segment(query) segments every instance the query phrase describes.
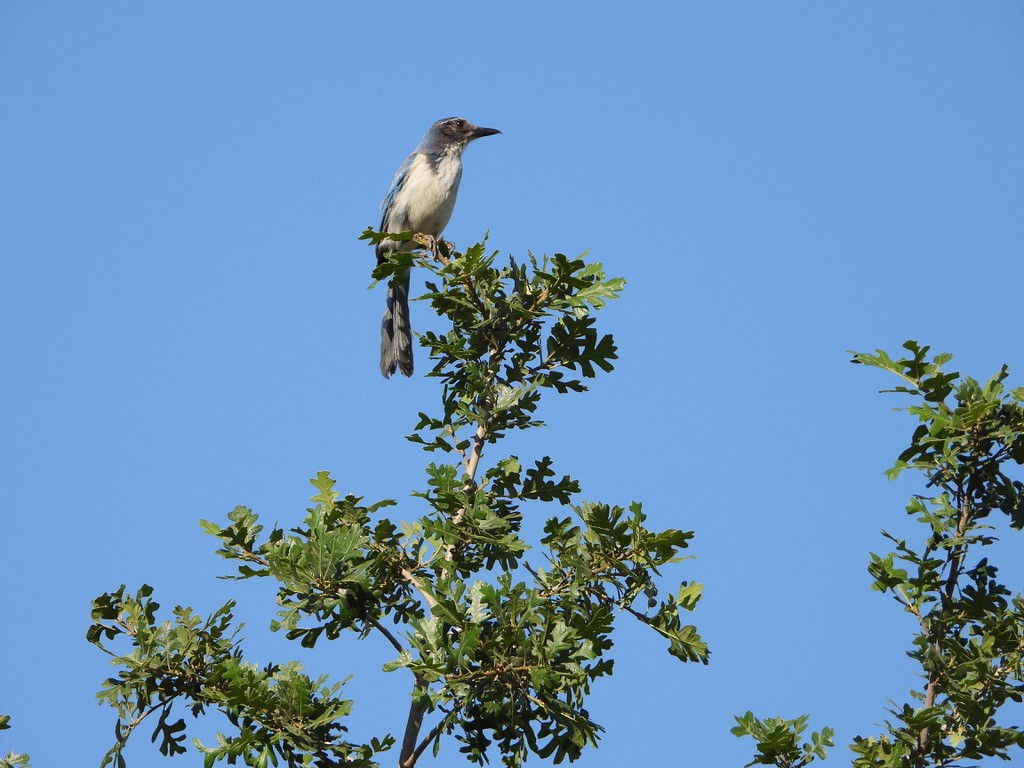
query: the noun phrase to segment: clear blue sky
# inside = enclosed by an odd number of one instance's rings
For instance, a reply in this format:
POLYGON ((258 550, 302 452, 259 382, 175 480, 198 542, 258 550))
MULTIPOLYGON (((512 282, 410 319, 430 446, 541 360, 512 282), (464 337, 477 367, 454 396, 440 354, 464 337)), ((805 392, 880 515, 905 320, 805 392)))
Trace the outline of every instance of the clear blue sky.
MULTIPOLYGON (((516 254, 589 250, 629 287, 602 320, 622 347, 618 370, 582 395, 544 406, 549 426, 516 442, 522 456, 551 454, 582 482, 586 497, 620 503, 642 500, 654 526, 694 529, 696 559, 676 574, 707 585, 696 622, 713 649, 709 667, 679 665, 656 638, 626 624, 616 646, 617 676, 598 685, 590 711, 609 731, 584 764, 742 766, 752 749, 729 734, 734 713, 801 715, 838 728, 837 764, 853 734, 875 734, 889 697, 902 701, 914 680, 904 655, 913 626, 888 599, 868 590, 867 552, 885 550, 879 528, 907 531, 901 507, 916 485, 888 483, 882 476, 914 426, 879 389, 891 384, 881 373, 849 365, 846 350, 896 349, 908 337, 957 354, 956 368, 985 378, 1006 361, 1023 384, 1024 188, 1024 5, 1017 3, 804 3, 458 4, 435 14, 423 3, 33 3, 0 4, 0 501, 4 606, 0 708, 15 719, 0 748, 31 752, 36 766, 96 764, 111 740, 114 713, 93 703, 108 662, 84 640, 91 598, 120 584, 152 583, 166 608, 180 601, 207 612, 232 595, 240 600, 250 659, 284 660, 300 654, 270 632, 269 586, 216 581, 226 568, 196 520, 221 518, 239 503, 287 526, 299 519, 312 492, 306 478, 327 468, 346 492, 407 502, 428 457, 402 438, 438 394, 430 379, 382 381, 376 360, 383 289, 368 292, 371 252, 356 236, 373 223, 395 168, 434 119, 457 114, 505 132, 469 148, 459 205, 445 235, 463 246, 490 232, 493 247, 516 254)), ((313 671, 355 672, 353 738, 401 729, 408 679, 377 672, 392 655, 384 644, 346 642, 302 657, 313 671)), ((197 755, 168 762, 142 737, 127 755, 132 768, 199 764, 197 755)), ((1010 541, 1006 558, 1023 562, 1021 541, 1010 541)), ((413 307, 415 325, 430 324, 421 305, 413 307)), ((437 765, 459 762, 452 744, 437 765)), ((1018 589, 1024 568, 1006 574, 1018 589)))

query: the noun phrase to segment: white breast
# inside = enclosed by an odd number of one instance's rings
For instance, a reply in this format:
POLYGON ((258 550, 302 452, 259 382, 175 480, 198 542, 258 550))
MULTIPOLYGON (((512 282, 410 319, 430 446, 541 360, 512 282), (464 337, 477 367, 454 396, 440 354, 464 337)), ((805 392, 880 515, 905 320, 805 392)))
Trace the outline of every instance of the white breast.
POLYGON ((416 154, 406 175, 402 190, 393 202, 389 217, 388 229, 392 231, 410 230, 439 237, 450 219, 454 208, 462 172, 461 152, 449 152, 435 161, 423 154, 416 154))

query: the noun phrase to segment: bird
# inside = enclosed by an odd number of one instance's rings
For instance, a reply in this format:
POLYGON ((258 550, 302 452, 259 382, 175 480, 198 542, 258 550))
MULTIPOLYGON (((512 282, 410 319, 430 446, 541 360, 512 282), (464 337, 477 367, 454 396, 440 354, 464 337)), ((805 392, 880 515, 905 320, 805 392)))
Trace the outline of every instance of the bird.
MULTIPOLYGON (((462 154, 469 143, 479 138, 502 133, 497 129, 477 126, 462 117, 448 117, 432 124, 417 147, 398 168, 390 188, 381 205, 382 216, 379 232, 396 234, 409 231, 427 236, 434 240, 440 238, 453 212, 462 174, 462 154)), ((412 334, 409 309, 410 270, 406 268, 392 277, 387 289, 387 306, 381 324, 380 371, 387 379, 398 370, 407 377, 413 374, 412 334)), ((376 247, 377 264, 382 263, 390 252, 411 251, 421 246, 414 241, 383 240, 376 247)))

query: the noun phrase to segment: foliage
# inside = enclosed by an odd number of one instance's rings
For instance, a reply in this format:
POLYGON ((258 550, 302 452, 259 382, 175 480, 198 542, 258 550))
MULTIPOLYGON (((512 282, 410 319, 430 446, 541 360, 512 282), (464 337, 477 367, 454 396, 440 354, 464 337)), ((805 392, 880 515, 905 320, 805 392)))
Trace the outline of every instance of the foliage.
MULTIPOLYGON (((929 359, 929 348, 909 340, 904 346, 911 356, 895 359, 878 349, 875 354, 856 353, 852 361, 894 373, 903 382, 888 392, 913 396, 915 403, 903 409, 919 421, 909 444, 887 473, 891 479, 910 469, 923 473, 928 492, 912 497, 905 512, 924 527, 924 541, 915 545, 884 531, 894 550, 884 555, 871 554, 868 568, 875 590, 889 594, 915 619, 918 629, 908 655, 921 665, 922 689, 909 691, 911 700, 888 709, 894 720, 885 722, 886 731, 876 737, 856 737, 852 746, 855 768, 914 768, 962 765, 989 757, 1011 759, 1011 748, 1024 746, 1024 732, 997 719, 1004 704, 1024 700, 1024 596, 1012 593, 1000 580, 989 549, 996 541, 994 517, 1003 516, 1013 532, 1024 526, 1024 484, 1007 473, 1024 463, 1024 387, 1006 391, 1007 367, 984 383, 942 369, 952 356, 944 353, 929 359)), ((749 712, 734 733, 753 736, 758 742, 759 762, 790 766, 802 721, 757 721, 749 712)))
MULTIPOLYGON (((5 755, 0 755, 0 768, 29 768, 30 762, 28 755, 16 753, 12 751, 5 755)), ((10 715, 0 715, 0 731, 10 729, 10 715)))
POLYGON ((388 746, 380 743, 357 747, 340 739, 339 719, 350 712, 352 702, 336 697, 340 685, 327 686, 325 678, 312 679, 301 673, 299 664, 271 665, 263 668, 244 662, 236 636, 242 625, 233 628, 232 601, 204 620, 188 608, 175 607, 173 621, 157 622, 158 605, 152 598, 152 588, 144 584, 135 595, 127 595, 124 586, 95 600, 88 639, 112 655, 120 674, 107 680, 97 697, 118 711, 114 743, 100 765, 125 766, 122 751, 133 731, 149 716, 158 714, 151 740, 160 742, 160 753, 169 756, 185 753, 185 719, 170 720, 175 702, 182 701, 194 717, 213 707, 222 711, 238 730, 238 736, 220 737, 218 747, 197 746, 206 754, 207 767, 222 757, 233 763, 241 756, 246 765, 264 765, 284 760, 286 765, 331 765, 342 759, 352 765, 370 765, 372 755, 388 746), (130 641, 132 652, 119 656, 107 648, 108 641, 130 641))
POLYGON ((774 765, 783 768, 802 768, 812 762, 816 758, 825 759, 827 755, 827 748, 834 746, 833 738, 834 730, 826 726, 821 732, 812 732, 810 742, 799 743, 799 739, 806 729, 809 717, 805 715, 791 720, 772 718, 763 721, 755 717, 749 710, 742 716, 734 717, 738 725, 730 730, 736 736, 752 736, 757 742, 758 754, 745 768, 755 765, 774 765))
MULTIPOLYGON (((394 501, 365 504, 358 496, 341 494, 326 471, 316 475, 314 504, 300 525, 266 531, 253 511, 238 506, 223 524, 203 521, 204 530, 220 539, 219 555, 237 562, 237 579, 269 578, 276 583, 279 612, 271 627, 310 649, 347 631, 385 641, 394 655, 383 670, 411 672, 412 690, 398 757, 399 766, 412 767, 428 747, 437 753, 445 736, 451 736, 470 760, 482 765, 495 750, 506 766, 519 766, 530 752, 560 762, 597 743, 602 729, 585 708, 592 682, 614 670, 609 654, 615 622, 623 614, 636 618, 666 638, 669 653, 681 660, 707 662, 709 652, 694 627, 682 620, 700 599, 701 585, 687 581, 664 595, 661 570, 682 560, 692 534, 682 530, 651 531, 639 502, 626 507, 579 500, 580 482, 556 471, 549 455, 526 461, 513 454, 484 462, 484 450, 513 431, 540 427, 537 410, 543 393, 584 392, 585 380, 612 369, 617 350, 611 335, 599 335, 593 314, 620 293, 625 281, 606 277, 600 265, 560 254, 499 265, 482 243, 456 254, 443 241, 430 242, 434 258, 398 252, 373 272, 377 280, 414 265, 430 272, 425 298, 447 322, 445 333, 420 336, 434 364, 428 375, 442 384, 439 410, 420 414, 410 440, 432 454, 423 487, 412 495, 426 512, 414 520, 395 521, 382 514, 394 501), (544 504, 557 504, 563 514, 547 514, 539 542, 529 542, 523 532, 524 512, 540 516, 544 504)), ((243 662, 230 603, 204 621, 187 608, 175 608, 173 621, 159 621, 149 586, 130 596, 124 587, 95 600, 89 640, 106 649, 111 642, 128 646, 112 652, 118 672, 98 695, 118 711, 116 742, 104 762, 123 765, 122 746, 145 717, 159 713, 154 733, 165 755, 184 752, 186 723, 170 718, 171 705, 180 700, 194 716, 214 707, 227 715, 238 734, 220 737, 218 747, 201 746, 208 766, 221 759, 250 765, 369 765, 395 741, 388 733, 359 744, 341 739, 352 702, 338 697, 340 686, 304 676, 296 664, 260 667, 243 662)), ((367 231, 363 236, 375 243, 385 236, 367 231)))

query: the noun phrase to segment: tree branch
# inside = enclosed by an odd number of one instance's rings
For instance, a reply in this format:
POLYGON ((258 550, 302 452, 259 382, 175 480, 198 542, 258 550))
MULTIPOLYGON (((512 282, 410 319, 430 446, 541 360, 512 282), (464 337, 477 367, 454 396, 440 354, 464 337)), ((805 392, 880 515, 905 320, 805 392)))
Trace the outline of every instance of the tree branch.
POLYGON ((383 634, 386 639, 390 642, 393 647, 401 653, 406 650, 393 633, 382 624, 375 617, 366 617, 366 621, 383 634))
MULTIPOLYGON (((954 597, 966 552, 967 544, 961 543, 951 548, 947 556, 949 569, 941 596, 941 602, 943 613, 947 610, 954 597)), ((954 537, 961 540, 971 522, 972 512, 969 495, 963 492, 962 488, 958 488, 956 496, 958 503, 958 518, 954 537)), ((929 674, 923 704, 927 708, 933 707, 938 697, 945 670, 944 665, 936 664, 929 674)), ((948 627, 945 619, 932 623, 933 633, 931 640, 937 658, 941 660, 942 642, 945 638, 948 627)), ((925 726, 918 735, 917 756, 917 766, 925 767, 928 752, 927 745, 930 735, 930 729, 925 726)))
POLYGON ((413 572, 409 568, 404 568, 401 573, 408 583, 418 591, 427 604, 429 608, 433 608, 437 603, 436 599, 428 592, 427 592, 413 572))
POLYGON ((429 683, 420 675, 416 673, 412 700, 408 716, 398 764, 400 768, 412 768, 422 750, 417 751, 417 739, 423 723, 423 719, 428 707, 427 703, 415 695, 420 691, 425 698, 429 683))
POLYGON ((400 764, 402 768, 411 768, 416 762, 432 741, 438 738, 450 718, 459 710, 459 705, 450 712, 445 715, 431 730, 415 749, 412 754, 408 762, 400 764))

